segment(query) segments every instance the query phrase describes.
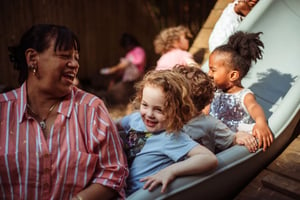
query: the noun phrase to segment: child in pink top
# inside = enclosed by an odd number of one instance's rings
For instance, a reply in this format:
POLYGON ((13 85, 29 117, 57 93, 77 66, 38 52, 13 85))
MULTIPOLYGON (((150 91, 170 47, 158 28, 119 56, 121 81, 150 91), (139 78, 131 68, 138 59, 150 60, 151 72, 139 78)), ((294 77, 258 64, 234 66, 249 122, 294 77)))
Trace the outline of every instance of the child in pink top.
POLYGON ((191 38, 192 36, 189 29, 183 26, 179 26, 175 27, 172 27, 162 30, 156 37, 154 41, 154 47, 156 53, 161 55, 158 61, 155 69, 157 70, 172 69, 176 64, 185 65, 198 64, 194 60, 192 55, 187 51, 189 48, 189 42, 188 38, 191 38))
POLYGON ((100 74, 105 75, 113 74, 117 77, 110 81, 107 91, 102 91, 95 93, 105 101, 107 106, 112 106, 120 104, 127 104, 130 100, 135 91, 134 89, 134 85, 136 81, 143 77, 146 63, 146 53, 137 40, 134 36, 127 33, 124 33, 121 38, 120 43, 121 47, 123 47, 127 52, 125 56, 121 58, 119 62, 114 66, 109 67, 100 69, 100 74), (122 75, 121 80, 119 80, 119 75, 122 75))

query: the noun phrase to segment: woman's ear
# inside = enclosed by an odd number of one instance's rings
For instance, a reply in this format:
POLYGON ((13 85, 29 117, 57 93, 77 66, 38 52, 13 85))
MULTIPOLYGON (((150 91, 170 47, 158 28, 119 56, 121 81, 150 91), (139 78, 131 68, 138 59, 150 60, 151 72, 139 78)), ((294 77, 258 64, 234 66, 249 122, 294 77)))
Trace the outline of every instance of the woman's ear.
POLYGON ((235 81, 238 80, 240 75, 239 76, 239 71, 235 70, 232 70, 230 73, 230 79, 231 81, 235 81))
POLYGON ((28 67, 29 65, 33 66, 37 64, 38 59, 38 55, 37 51, 31 48, 27 49, 25 52, 25 56, 28 67))

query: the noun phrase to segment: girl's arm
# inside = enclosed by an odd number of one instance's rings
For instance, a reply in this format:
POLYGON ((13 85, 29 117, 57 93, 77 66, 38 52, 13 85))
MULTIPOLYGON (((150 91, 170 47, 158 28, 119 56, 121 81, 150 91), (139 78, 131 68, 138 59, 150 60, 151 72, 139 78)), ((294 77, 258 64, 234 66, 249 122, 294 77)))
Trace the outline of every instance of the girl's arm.
POLYGON ((252 117, 255 122, 255 126, 253 127, 252 134, 254 137, 258 138, 259 142, 258 147, 259 149, 263 144, 263 150, 265 151, 267 147, 269 147, 273 141, 273 136, 271 131, 267 123, 267 121, 264 112, 262 108, 257 102, 254 95, 250 93, 245 96, 244 103, 251 117, 252 117))
POLYGON ((117 72, 117 71, 125 69, 128 65, 129 67, 130 61, 125 58, 121 58, 120 62, 116 65, 108 68, 103 68, 99 70, 100 74, 112 74, 117 72))
POLYGON ((146 177, 141 179, 145 183, 143 188, 146 189, 148 188, 150 191, 160 184, 162 184, 161 192, 165 191, 168 184, 173 181, 176 177, 185 175, 189 175, 201 173, 206 171, 211 170, 217 167, 217 159, 215 155, 205 147, 201 145, 197 145, 191 150, 187 153, 188 159, 173 164, 163 169, 157 173, 151 176, 146 177))

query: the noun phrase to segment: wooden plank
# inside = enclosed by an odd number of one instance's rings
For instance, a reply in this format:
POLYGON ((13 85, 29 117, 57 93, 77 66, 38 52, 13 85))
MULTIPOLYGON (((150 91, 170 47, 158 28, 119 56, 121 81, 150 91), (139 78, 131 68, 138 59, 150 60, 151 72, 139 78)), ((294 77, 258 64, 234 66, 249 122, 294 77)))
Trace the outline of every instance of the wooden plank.
POLYGON ((276 158, 269 166, 255 177, 235 198, 235 200, 273 199, 280 200, 296 199, 300 199, 299 192, 300 194, 300 184, 299 177, 300 173, 299 169, 300 165, 300 135, 298 135, 284 151, 281 155, 276 158))
POLYGON ((248 184, 234 199, 235 200, 253 200, 262 199, 266 200, 270 199, 283 200, 290 200, 295 199, 291 197, 279 192, 264 186, 261 180, 265 177, 273 173, 267 170, 264 170, 248 184))
MULTIPOLYGON (((204 0, 156 1, 120 0, 88 0, 90 1, 79 0, 0 0, 0 84, 17 87, 17 79, 18 73, 13 67, 9 60, 7 47, 18 43, 22 34, 34 24, 41 23, 51 23, 65 25, 74 31, 79 38, 81 44, 79 78, 89 80, 94 78, 97 74, 100 67, 107 67, 116 64, 119 60, 120 56, 124 56, 124 51, 119 44, 119 40, 123 32, 127 32, 135 35, 146 51, 147 57, 147 69, 155 66, 159 55, 155 54, 153 47, 153 40, 161 29, 169 26, 182 24, 189 27, 196 36, 214 5, 217 0, 211 1, 204 0), (148 8, 152 8, 154 15, 151 15, 148 8), (161 22, 161 26, 157 26, 156 21, 161 22)), ((221 0, 226 2, 232 0, 221 0)))
POLYGON ((267 187, 273 190, 277 191, 293 198, 300 199, 300 182, 293 180, 287 177, 282 176, 274 173, 270 173, 263 178, 262 181, 263 186, 267 187))
POLYGON ((231 1, 233 0, 218 0, 215 5, 214 8, 215 9, 222 9, 223 10, 228 4, 229 3, 233 2, 231 1))
POLYGON ((216 23, 220 17, 223 11, 224 10, 218 10, 212 9, 210 13, 202 28, 202 29, 204 28, 208 28, 213 29, 216 23))
POLYGON ((300 181, 300 138, 298 135, 298 137, 294 139, 292 143, 286 148, 284 152, 271 163, 267 168, 268 169, 279 174, 289 177, 295 180, 300 181))

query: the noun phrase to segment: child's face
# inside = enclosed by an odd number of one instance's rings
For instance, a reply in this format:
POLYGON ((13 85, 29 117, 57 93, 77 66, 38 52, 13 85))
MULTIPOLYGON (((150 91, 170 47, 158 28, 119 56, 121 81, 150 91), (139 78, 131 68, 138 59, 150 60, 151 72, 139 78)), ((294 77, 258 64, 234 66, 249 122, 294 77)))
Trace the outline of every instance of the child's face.
POLYGON ((165 96, 161 88, 151 85, 145 85, 144 89, 143 90, 143 95, 140 108, 140 112, 142 117, 142 119, 146 127, 149 132, 155 132, 163 130, 166 128, 166 117, 163 111, 165 100, 165 96))
POLYGON ((178 43, 178 47, 182 50, 183 50, 187 51, 189 48, 189 41, 184 33, 182 35, 181 33, 178 43))
POLYGON ((209 57, 209 70, 208 75, 212 78, 213 78, 215 85, 220 89, 227 89, 230 84, 230 80, 231 70, 226 64, 227 59, 226 54, 222 54, 218 53, 214 52, 216 53, 212 53, 209 57))

